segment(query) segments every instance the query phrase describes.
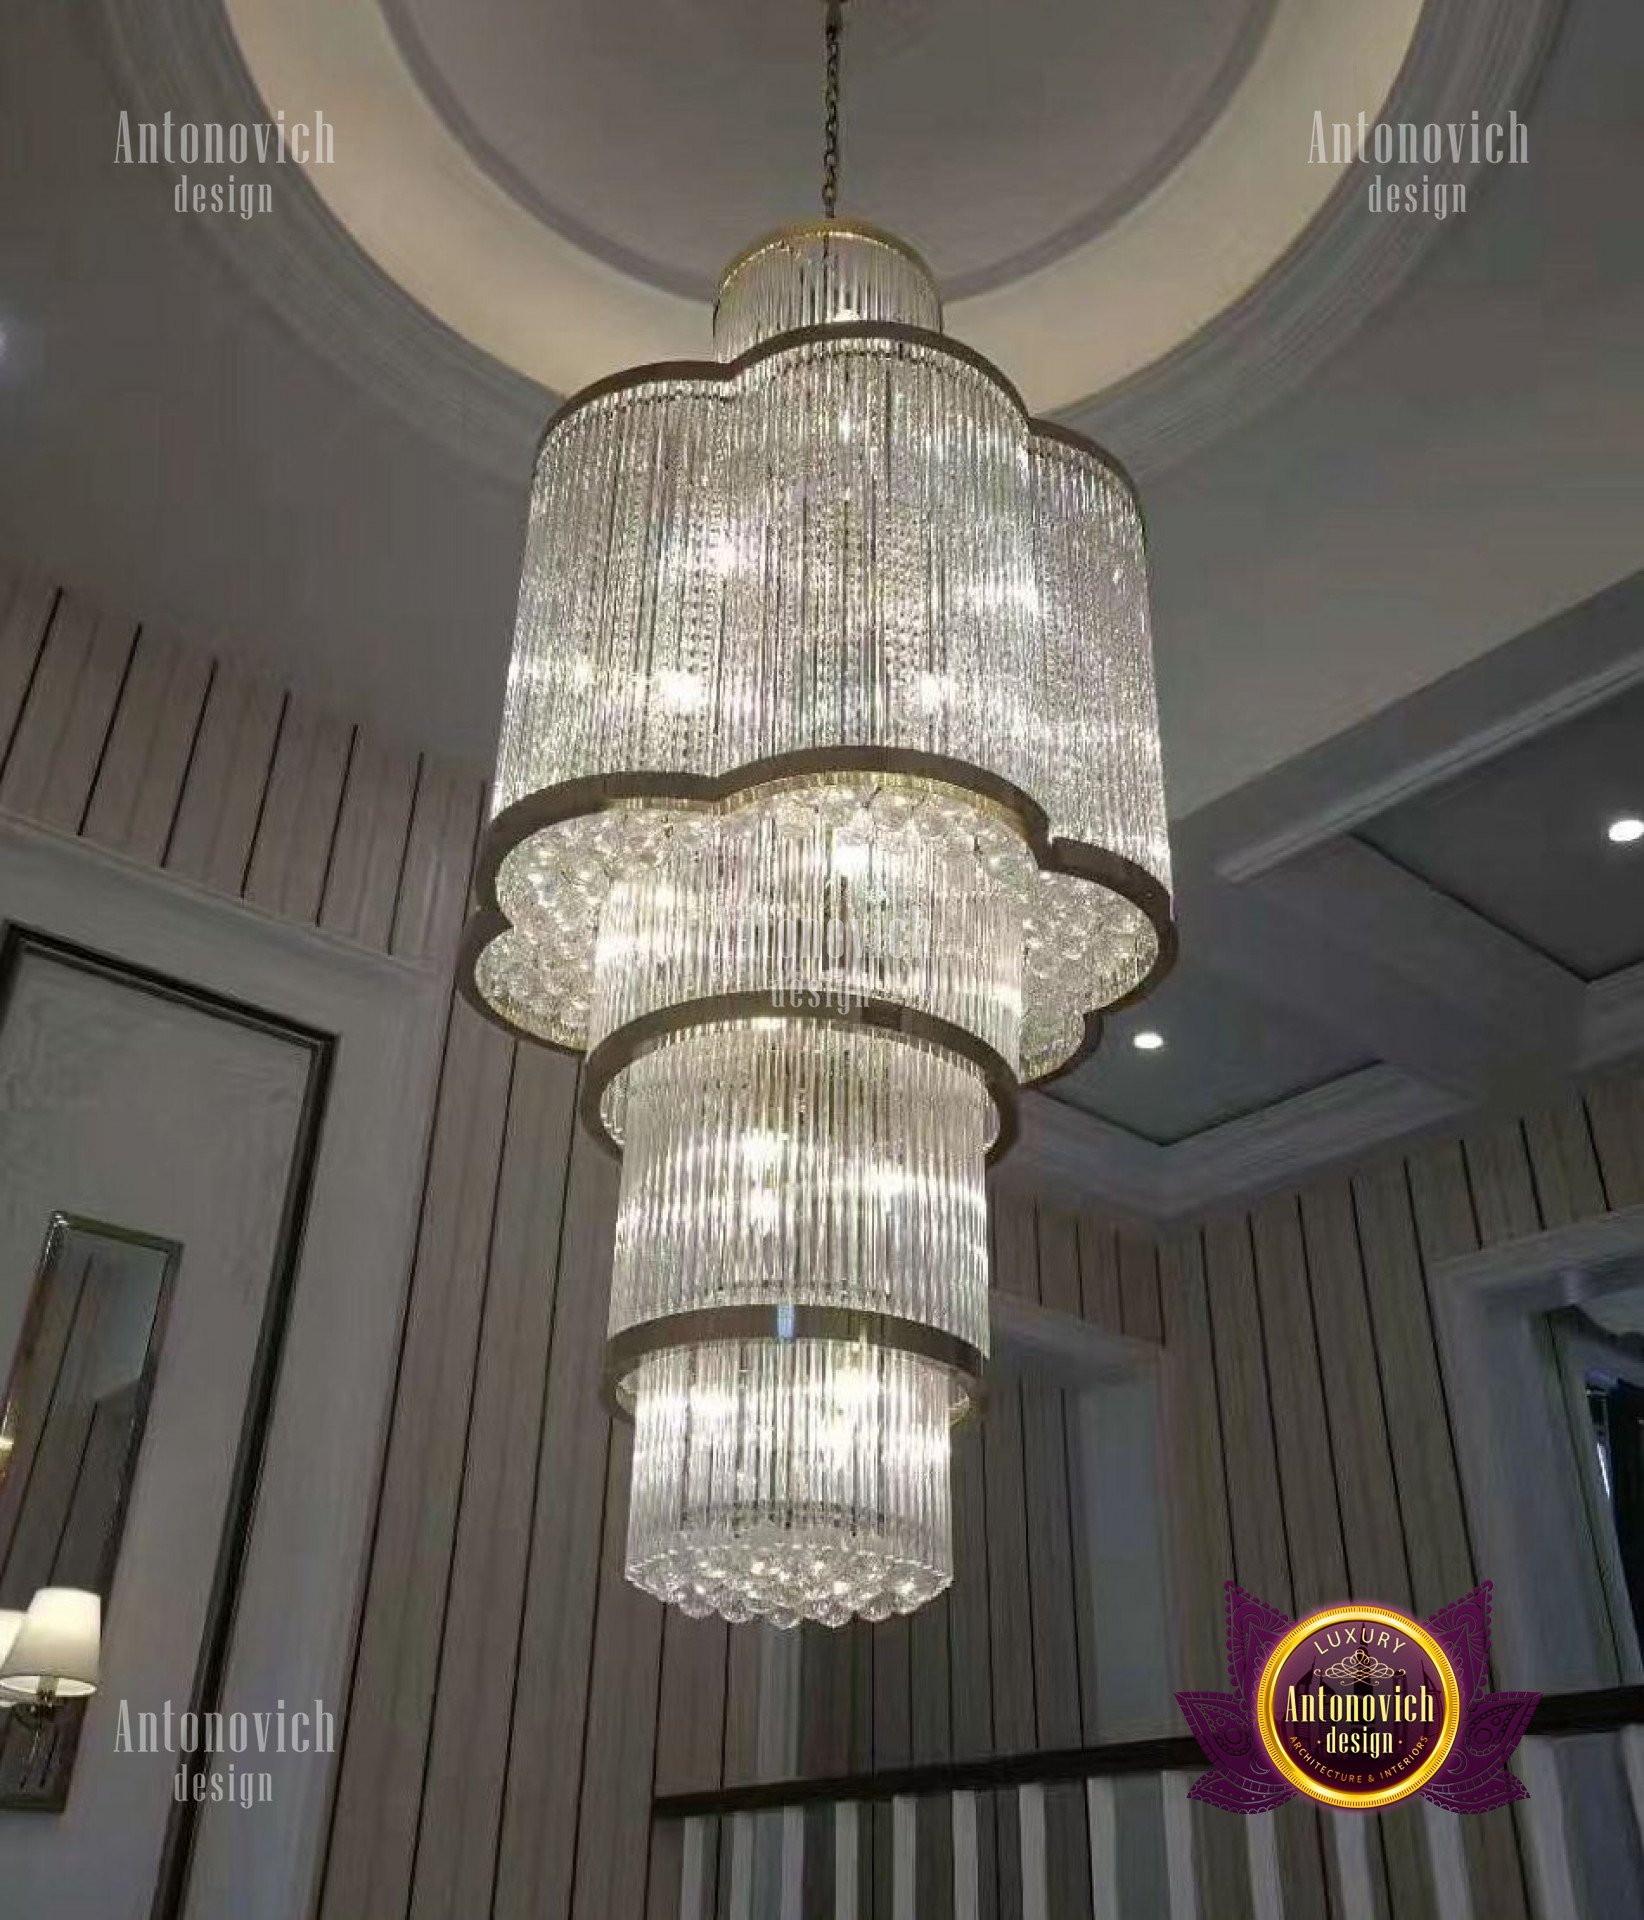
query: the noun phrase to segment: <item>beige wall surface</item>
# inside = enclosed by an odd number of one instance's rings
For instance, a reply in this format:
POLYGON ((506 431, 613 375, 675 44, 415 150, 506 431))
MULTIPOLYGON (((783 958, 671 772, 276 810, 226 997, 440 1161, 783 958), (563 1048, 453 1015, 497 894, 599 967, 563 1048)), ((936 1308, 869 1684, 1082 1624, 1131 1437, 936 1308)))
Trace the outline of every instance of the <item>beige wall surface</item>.
MULTIPOLYGON (((611 1920, 670 1911, 669 1870, 652 1871, 651 1795, 749 1781, 771 1767, 760 1736, 761 1632, 667 1616, 622 1580, 629 1432, 604 1416, 598 1389, 616 1169, 575 1127, 576 1062, 514 1044, 456 1003, 447 1032, 320 1910, 322 1920, 611 1920)), ((1517 1122, 1418 1146, 1154 1242, 1002 1187, 995 1219, 995 1285, 1161 1349, 1162 1506, 1169 1535, 1177 1685, 1224 1686, 1220 1584, 1231 1576, 1277 1605, 1299 1609, 1347 1594, 1428 1611, 1489 1576, 1472 1558, 1428 1293, 1428 1273, 1441 1259, 1644 1200, 1644 1082, 1635 1071, 1604 1078, 1517 1122)), ((444 955, 460 921, 482 796, 478 778, 393 749, 149 631, 101 617, 21 575, 0 591, 0 805, 350 939, 391 951, 444 955)), ((1068 1393, 1032 1378, 997 1392, 981 1427, 955 1450, 958 1577, 951 1593, 911 1621, 800 1636, 797 1768, 813 1776, 1101 1738, 1068 1393)), ((1380 1815, 1369 1865, 1378 1910, 1439 1920, 1416 1809, 1380 1815)), ((1503 1920, 1529 1912, 1518 1835, 1507 1811, 1462 1823, 1475 1911, 1503 1920)), ((1336 1897, 1337 1855, 1314 1808, 1293 1803, 1276 1822, 1283 1886, 1311 1914, 1336 1897)), ((1254 1909, 1238 1826, 1207 1815, 1194 1826, 1202 1911, 1235 1920, 1254 1909)))

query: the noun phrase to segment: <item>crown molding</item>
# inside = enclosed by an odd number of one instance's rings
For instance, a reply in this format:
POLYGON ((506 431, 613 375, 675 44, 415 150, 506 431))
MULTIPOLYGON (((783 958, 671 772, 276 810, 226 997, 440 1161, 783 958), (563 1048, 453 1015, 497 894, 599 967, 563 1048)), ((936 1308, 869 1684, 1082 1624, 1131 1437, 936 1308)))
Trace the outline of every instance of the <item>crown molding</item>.
POLYGON ((1644 1052, 1644 961, 1597 981, 1587 989, 1581 1033, 1580 1060, 1584 1068, 1596 1067, 1644 1052))
POLYGON ((1635 573, 1576 603, 1175 824, 1177 843, 1227 881, 1244 884, 1301 857, 1407 799, 1486 763, 1644 683, 1644 648, 1639 645, 1640 618, 1644 611, 1644 573, 1635 573))
MULTIPOLYGON (((1324 843, 1239 890, 1238 906, 1261 917, 1264 945, 1288 956, 1269 970, 1266 979, 1302 954, 1301 936, 1310 931, 1320 944, 1304 954, 1322 1018, 1340 1005, 1342 1030, 1352 1032, 1370 1057, 1387 1060, 1472 1100, 1509 1096, 1525 1079, 1569 1070, 1576 1062, 1590 997, 1582 978, 1361 840, 1347 836, 1324 843)), ((1198 899, 1218 925, 1229 888, 1224 881, 1206 880, 1198 899), (1213 916, 1206 895, 1216 895, 1213 916)), ((1237 959, 1252 987, 1264 978, 1246 953, 1237 959)))
MULTIPOLYGON (((1276 267, 1200 333, 1134 376, 1065 414, 1070 423, 1112 447, 1143 477, 1158 473, 1248 422, 1296 389, 1401 287, 1442 236, 1443 223, 1372 215, 1366 205, 1369 182, 1378 174, 1393 183, 1420 179, 1421 167, 1355 165, 1347 170, 1325 206, 1276 267)), ((1418 123, 1497 118, 1514 108, 1523 116, 1542 76, 1565 12, 1564 0, 1429 0, 1380 119, 1418 123)), ((1484 168, 1462 167, 1453 178, 1470 188, 1483 185, 1484 168)))
MULTIPOLYGON (((298 167, 282 168, 276 209, 254 222, 209 222, 203 230, 275 314, 300 338, 410 422, 481 471, 516 481, 524 476, 555 396, 477 348, 432 316, 369 259, 327 210, 298 167)), ((1438 223, 1377 217, 1363 204, 1368 171, 1354 167, 1277 267, 1193 338, 1140 373, 1061 417, 1114 445, 1144 475, 1168 466, 1236 427, 1295 387, 1397 289, 1438 235, 1438 223)), ((1384 116, 1420 120, 1493 115, 1526 106, 1556 32, 1563 0, 1428 0, 1384 116)), ((266 113, 220 0, 159 0, 139 10, 116 0, 97 0, 96 12, 123 98, 140 117, 230 122, 261 119, 266 113)))
POLYGON ((1169 1150, 1044 1092, 1026 1090, 1019 1096, 1017 1142, 989 1179, 996 1191, 1014 1191, 1058 1197, 1071 1206, 1095 1206, 1118 1223, 1149 1232, 1167 1207, 1167 1181, 1163 1163, 1169 1150))
POLYGON ((1324 1167, 1365 1155, 1394 1139, 1408 1137, 1457 1118, 1466 1108, 1457 1098, 1383 1064, 1365 1068, 1169 1145, 1155 1144, 1048 1095, 1023 1095, 1019 1141, 997 1176, 1001 1187, 1020 1186, 1102 1210, 1120 1223, 1154 1231, 1307 1178, 1324 1167))
POLYGON ((1373 1065, 1170 1145, 1158 1145, 1045 1094, 1023 1095, 1019 1141, 996 1177, 999 1183, 1058 1196, 1070 1205, 1095 1206, 1123 1224, 1157 1232, 1301 1183, 1331 1167, 1358 1162, 1385 1148, 1461 1124, 1479 1113, 1517 1111, 1571 1077, 1644 1056, 1644 967, 1643 962, 1586 988, 1580 1042, 1564 1073, 1548 1073, 1521 1085, 1518 1099, 1470 1100, 1385 1064, 1373 1065))
POLYGON ((1394 1140, 1409 1138, 1456 1119, 1465 1109, 1453 1096, 1385 1065, 1366 1067, 1259 1112, 1190 1137, 1167 1150, 1166 1195, 1162 1223, 1180 1222, 1302 1182, 1329 1167, 1357 1161, 1394 1140))
MULTIPOLYGON (((427 311, 371 261, 324 205, 299 166, 278 168, 273 210, 254 221, 202 221, 191 224, 201 246, 215 247, 279 322, 317 353, 419 430, 482 472, 525 485, 555 396, 476 347, 427 311)), ((221 0, 157 0, 138 8, 119 0, 96 0, 95 13, 123 104, 137 119, 232 123, 264 120, 267 111, 244 61, 221 0)))

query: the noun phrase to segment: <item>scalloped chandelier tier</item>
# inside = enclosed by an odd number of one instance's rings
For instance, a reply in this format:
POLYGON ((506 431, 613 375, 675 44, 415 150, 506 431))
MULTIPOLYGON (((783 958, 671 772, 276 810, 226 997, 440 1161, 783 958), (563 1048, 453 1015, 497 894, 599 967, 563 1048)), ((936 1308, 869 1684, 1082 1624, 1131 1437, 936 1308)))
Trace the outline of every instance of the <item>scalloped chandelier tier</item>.
POLYGON ((1011 1140, 1017 1087, 1061 1071, 1096 1045, 1102 1011, 1144 994, 1171 961, 1174 943, 1141 517, 1128 479, 1094 444, 1029 416, 1002 373, 942 333, 938 290, 917 256, 888 234, 835 217, 838 8, 829 6, 827 218, 767 238, 726 271, 714 313, 715 361, 638 368, 573 397, 550 424, 537 465, 498 762, 461 977, 474 1003, 517 1035, 583 1053, 582 1118, 622 1161, 606 1374, 612 1404, 635 1419, 627 1574, 641 1588, 692 1613, 835 1624, 915 1609, 951 1582, 950 1432, 977 1403, 988 1346, 986 1162, 1011 1140))

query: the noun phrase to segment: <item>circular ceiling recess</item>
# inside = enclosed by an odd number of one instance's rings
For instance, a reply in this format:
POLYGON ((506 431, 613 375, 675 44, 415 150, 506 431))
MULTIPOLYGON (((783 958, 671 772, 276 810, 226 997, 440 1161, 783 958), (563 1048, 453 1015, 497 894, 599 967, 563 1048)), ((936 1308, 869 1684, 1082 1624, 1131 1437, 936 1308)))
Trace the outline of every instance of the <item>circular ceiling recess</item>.
MULTIPOLYGON (((750 239, 819 205, 822 5, 807 0, 222 0, 248 69, 268 106, 296 119, 323 110, 336 129, 333 161, 308 173, 322 201, 372 261, 450 329, 553 392, 564 395, 625 365, 705 353, 709 304, 720 270, 750 239)), ((845 21, 842 210, 896 230, 926 255, 945 288, 948 329, 1003 366, 1037 412, 1071 410, 1163 358, 1239 300, 1285 256, 1332 194, 1339 170, 1308 158, 1315 112, 1329 122, 1377 115, 1409 50, 1423 0, 853 0, 845 21)))
MULTIPOLYGON (((821 0, 570 0, 555 6, 510 0, 381 0, 399 48, 428 100, 495 181, 560 235, 624 273, 668 291, 710 301, 722 267, 756 235, 816 210, 820 167, 821 0)), ((1258 48, 1274 0, 855 0, 847 15, 844 51, 844 198, 850 209, 913 239, 953 300, 1009 283, 1100 233, 1166 177, 1220 113, 1258 48)))

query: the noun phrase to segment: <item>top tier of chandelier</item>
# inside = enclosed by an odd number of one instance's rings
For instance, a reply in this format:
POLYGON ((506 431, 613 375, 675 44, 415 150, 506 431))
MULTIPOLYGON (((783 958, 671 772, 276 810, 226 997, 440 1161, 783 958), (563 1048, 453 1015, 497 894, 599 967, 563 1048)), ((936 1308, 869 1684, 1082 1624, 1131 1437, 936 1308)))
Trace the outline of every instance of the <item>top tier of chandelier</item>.
POLYGON ((583 1116, 623 1159, 606 1369, 613 1402, 636 1419, 628 1576, 687 1611, 835 1623, 915 1608, 950 1582, 949 1432, 976 1403, 988 1343, 986 1161, 1010 1140, 1017 1086, 1061 1071, 1096 1043, 1100 1012, 1145 992, 1170 961, 1173 936, 1141 522, 1131 487, 1112 461, 1080 437, 1031 419, 1001 373, 942 334, 937 288, 910 250, 872 229, 831 220, 774 235, 731 266, 714 312, 715 361, 637 369, 574 397, 549 426, 537 470, 495 786, 464 970, 475 1003, 520 1035, 585 1052, 583 1116))

